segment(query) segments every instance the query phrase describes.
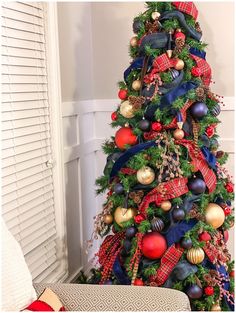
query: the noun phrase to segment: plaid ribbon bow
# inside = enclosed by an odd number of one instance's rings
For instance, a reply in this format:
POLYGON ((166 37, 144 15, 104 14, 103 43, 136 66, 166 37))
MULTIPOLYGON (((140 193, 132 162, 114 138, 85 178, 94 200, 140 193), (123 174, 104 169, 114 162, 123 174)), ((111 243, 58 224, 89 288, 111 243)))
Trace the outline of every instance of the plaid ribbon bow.
POLYGON ((170 181, 163 183, 160 184, 145 196, 142 202, 139 207, 139 211, 145 215, 146 214, 146 210, 151 202, 155 202, 158 206, 162 201, 167 200, 178 197, 188 192, 188 190, 187 183, 188 179, 184 177, 180 178, 176 178, 170 181))
POLYGON ((206 60, 195 55, 191 54, 190 55, 194 60, 195 61, 198 68, 200 69, 203 82, 206 86, 209 86, 211 81, 211 69, 209 65, 206 61, 206 60))
POLYGON ((192 160, 192 163, 195 168, 200 171, 208 188, 210 193, 211 193, 215 190, 217 181, 216 180, 216 176, 213 170, 209 168, 209 167, 202 153, 199 148, 198 154, 196 156, 195 143, 189 140, 183 139, 181 140, 176 140, 176 143, 182 145, 186 147, 192 160))
POLYGON ((162 72, 166 71, 167 69, 175 66, 176 60, 174 59, 170 59, 167 55, 166 53, 163 54, 155 58, 155 60, 153 62, 153 66, 154 68, 151 73, 162 72))
POLYGON ((172 2, 172 6, 173 5, 180 11, 189 15, 190 15, 196 20, 198 16, 198 11, 194 3, 192 2, 172 2))
POLYGON ((163 285, 169 276, 173 269, 176 265, 181 257, 183 253, 183 251, 179 249, 176 248, 175 244, 171 245, 173 246, 170 246, 161 259, 161 264, 157 271, 155 275, 152 279, 152 281, 154 280, 157 284, 157 286, 159 286, 163 285))

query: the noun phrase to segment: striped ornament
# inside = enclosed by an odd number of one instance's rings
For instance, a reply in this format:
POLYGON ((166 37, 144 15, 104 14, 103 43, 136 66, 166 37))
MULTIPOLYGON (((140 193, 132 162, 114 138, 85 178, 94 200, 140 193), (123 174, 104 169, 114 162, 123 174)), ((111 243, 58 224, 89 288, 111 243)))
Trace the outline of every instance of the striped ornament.
POLYGON ((154 217, 151 222, 151 229, 154 231, 160 232, 162 231, 164 227, 164 223, 160 218, 156 217, 154 217))
POLYGON ((214 116, 218 116, 220 114, 221 110, 221 108, 219 104, 216 104, 211 111, 212 115, 214 116))
POLYGON ((197 264, 201 263, 204 259, 205 255, 204 250, 201 248, 192 248, 188 250, 187 254, 187 258, 189 262, 193 264, 197 264))

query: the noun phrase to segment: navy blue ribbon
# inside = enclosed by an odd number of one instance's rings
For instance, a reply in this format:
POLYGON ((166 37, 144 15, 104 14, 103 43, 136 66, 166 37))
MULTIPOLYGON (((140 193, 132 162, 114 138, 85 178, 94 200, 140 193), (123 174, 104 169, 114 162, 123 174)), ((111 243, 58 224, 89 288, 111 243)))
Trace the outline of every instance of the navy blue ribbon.
POLYGON ((115 261, 113 265, 113 272, 115 276, 119 283, 119 284, 124 285, 130 285, 131 283, 131 282, 127 275, 125 271, 122 267, 119 260, 118 256, 117 256, 115 261))
POLYGON ((211 153, 207 147, 203 146, 201 149, 202 152, 209 166, 215 170, 216 170, 216 157, 211 153))
POLYGON ((190 53, 203 59, 207 58, 206 57, 206 52, 204 51, 202 51, 196 48, 192 47, 189 49, 189 51, 190 53))
MULTIPOLYGON (((125 71, 124 74, 124 80, 127 81, 127 78, 129 74, 130 74, 133 69, 139 69, 143 67, 144 57, 138 57, 138 59, 137 57, 125 71)), ((150 66, 152 63, 152 58, 149 58, 148 62, 148 66, 150 66)))
POLYGON ((179 11, 175 10, 171 11, 168 11, 163 13, 160 18, 159 21, 162 21, 168 19, 177 18, 182 28, 183 27, 185 29, 189 36, 198 41, 200 40, 202 35, 194 29, 188 25, 185 19, 185 17, 183 13, 179 11))
POLYGON ((142 40, 139 49, 139 53, 140 55, 144 55, 145 53, 145 46, 148 46, 153 49, 165 48, 167 45, 168 40, 168 36, 167 33, 163 32, 156 32, 158 33, 153 33, 145 36, 142 40))
POLYGON ((147 149, 155 145, 155 141, 147 141, 149 142, 142 143, 130 148, 123 153, 122 156, 119 157, 113 166, 110 175, 110 179, 111 179, 115 176, 116 176, 119 171, 130 158, 141 151, 145 149, 147 149))
POLYGON ((161 109, 165 107, 170 106, 177 98, 182 96, 186 94, 189 91, 198 87, 198 84, 190 81, 191 82, 185 82, 173 89, 163 96, 161 98, 160 103, 160 107, 161 109))

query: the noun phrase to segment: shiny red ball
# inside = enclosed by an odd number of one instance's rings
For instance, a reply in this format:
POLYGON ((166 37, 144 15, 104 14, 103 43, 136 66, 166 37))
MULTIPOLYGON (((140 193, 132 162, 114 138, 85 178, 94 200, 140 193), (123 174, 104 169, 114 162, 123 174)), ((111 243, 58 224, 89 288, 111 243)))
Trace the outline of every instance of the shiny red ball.
POLYGON ((202 232, 199 236, 199 240, 202 241, 207 241, 211 240, 211 235, 209 233, 205 231, 206 232, 202 232))
POLYGON ((144 256, 150 259, 160 259, 167 249, 167 245, 166 240, 160 233, 156 232, 152 232, 144 235, 142 242, 142 252, 144 256))
POLYGON ((127 99, 128 91, 124 89, 120 89, 122 90, 119 90, 118 95, 118 97, 122 100, 126 100, 127 99))
POLYGON ((233 183, 229 182, 225 185, 225 190, 226 188, 227 192, 232 193, 234 191, 234 187, 233 183))
POLYGON ((191 74, 195 77, 200 77, 202 73, 200 68, 196 67, 193 67, 191 70, 191 74))
POLYGON ((235 274, 234 275, 234 270, 232 270, 229 274, 230 277, 233 278, 234 278, 235 274))
POLYGON ((139 214, 135 216, 134 219, 134 220, 136 224, 140 224, 141 222, 145 220, 145 216, 143 214, 139 214))
POLYGON ((116 132, 115 137, 115 142, 118 148, 119 148, 122 150, 124 150, 126 148, 125 145, 135 145, 137 141, 137 136, 135 136, 131 128, 126 127, 122 127, 116 132))
POLYGON ((143 283, 142 279, 136 278, 134 281, 134 285, 137 286, 144 286, 144 281, 143 283))
POLYGON ((151 126, 153 131, 160 132, 162 130, 162 126, 160 122, 154 122, 154 124, 153 122, 151 126))
POLYGON ((228 207, 224 208, 224 212, 225 216, 226 216, 230 215, 232 211, 230 207, 226 206, 228 207))
POLYGON ((111 115, 111 117, 112 121, 116 121, 118 116, 116 112, 113 112, 111 115))
POLYGON ((224 241, 227 242, 229 238, 229 234, 228 230, 225 230, 223 233, 224 241))
POLYGON ((207 286, 209 287, 204 288, 204 293, 208 296, 210 296, 214 294, 214 288, 211 286, 207 286))
POLYGON ((186 37, 184 33, 177 31, 179 32, 175 32, 174 37, 175 39, 180 38, 184 40, 185 40, 186 37))

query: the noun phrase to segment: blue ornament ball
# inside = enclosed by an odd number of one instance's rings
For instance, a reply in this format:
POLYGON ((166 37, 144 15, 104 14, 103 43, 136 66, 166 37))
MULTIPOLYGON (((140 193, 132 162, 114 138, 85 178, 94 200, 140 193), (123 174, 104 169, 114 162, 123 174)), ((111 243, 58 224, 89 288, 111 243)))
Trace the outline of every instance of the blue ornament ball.
POLYGON ((195 118, 200 119, 207 115, 208 111, 208 108, 205 103, 201 102, 195 102, 191 107, 190 112, 191 110, 191 115, 195 118))
POLYGON ((197 195, 198 194, 204 193, 206 189, 206 185, 204 181, 205 180, 203 180, 199 178, 195 178, 191 179, 188 183, 188 186, 190 190, 191 192, 192 190, 192 193, 197 195))
POLYGON ((171 69, 170 72, 173 79, 173 80, 177 78, 179 75, 179 71, 175 69, 171 69))
POLYGON ((216 104, 211 111, 212 115, 214 116, 218 116, 220 114, 221 110, 221 108, 219 104, 216 104))
POLYGON ((144 25, 142 21, 139 20, 135 20, 133 23, 133 32, 136 34, 141 30, 144 25))
POLYGON ((202 297, 203 293, 202 287, 201 289, 198 285, 194 284, 189 287, 188 288, 186 291, 187 294, 189 298, 194 299, 198 299, 202 297))

